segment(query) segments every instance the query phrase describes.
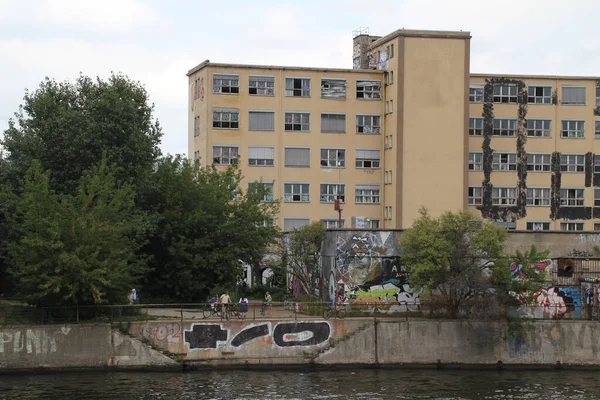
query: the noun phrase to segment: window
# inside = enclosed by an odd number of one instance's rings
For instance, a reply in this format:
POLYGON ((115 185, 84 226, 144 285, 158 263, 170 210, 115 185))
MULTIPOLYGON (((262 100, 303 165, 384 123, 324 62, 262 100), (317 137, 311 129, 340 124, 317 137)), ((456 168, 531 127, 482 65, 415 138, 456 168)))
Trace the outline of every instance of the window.
POLYGON ((310 97, 310 91, 311 83, 310 78, 286 78, 285 83, 286 81, 286 91, 285 89, 286 96, 299 97, 310 97))
POLYGON ((307 217, 284 217, 284 231, 287 232, 300 229, 310 223, 310 219, 307 217))
POLYGON ((270 96, 274 96, 274 82, 275 80, 273 76, 249 75, 249 94, 252 95, 270 96))
POLYGON ((248 130, 253 131, 274 131, 274 111, 249 111, 249 115, 248 130))
POLYGON ((552 86, 528 86, 528 103, 537 104, 552 104, 552 86))
POLYGON ((469 120, 469 135, 472 136, 482 136, 483 132, 483 118, 479 117, 470 117, 469 120))
POLYGON ((392 85, 394 81, 394 72, 392 71, 388 71, 386 75, 386 85, 392 85))
POLYGON ((195 151, 194 154, 194 160, 198 160, 200 157, 200 153, 199 151, 195 151))
POLYGON ((274 147, 269 147, 249 146, 248 151, 248 161, 249 165, 254 166, 274 166, 274 147))
POLYGON ((394 57, 394 44, 392 44, 389 46, 388 55, 390 59, 394 57))
POLYGON ((345 167, 345 149, 341 149, 321 148, 321 159, 320 163, 321 167, 326 167, 341 168, 345 167))
POLYGON ((384 215, 384 219, 389 220, 391 220, 393 216, 392 213, 392 206, 386 206, 385 209, 384 215))
POLYGON ((366 221, 367 225, 366 229, 379 229, 380 227, 380 223, 379 219, 370 219, 368 217, 366 221))
POLYGON ((513 85, 497 85, 499 86, 494 86, 493 91, 493 101, 496 103, 517 103, 517 86, 513 85))
POLYGON ((543 222, 531 221, 526 223, 527 230, 540 231, 545 231, 550 230, 550 222, 543 222))
POLYGON ((560 202, 561 206, 573 207, 582 206, 584 205, 584 189, 560 189, 560 202))
POLYGON ((357 90, 356 97, 360 99, 381 99, 381 81, 365 80, 358 80, 356 84, 357 86, 357 90))
POLYGON ((563 172, 584 172, 585 168, 585 155, 569 154, 564 153, 560 155, 560 170, 563 172))
POLYGON ((309 202, 309 183, 284 183, 284 202, 309 202))
POLYGON ((583 231, 584 229, 584 223, 582 222, 562 222, 561 221, 560 226, 561 231, 583 231))
POLYGON ((376 204, 380 203, 380 186, 372 184, 356 184, 355 189, 355 203, 360 204, 376 204))
POLYGON ((469 152, 469 170, 482 170, 483 162, 483 153, 481 152, 469 152))
POLYGON ((594 173, 600 173, 600 154, 595 154, 594 157, 594 173))
POLYGON ((598 232, 599 230, 600 232, 600 223, 595 223, 594 226, 594 231, 598 232))
POLYGON ((551 120, 537 119, 527 119, 527 135, 530 137, 551 137, 551 120))
POLYGON ((213 109, 213 128, 226 129, 239 129, 239 111, 236 109, 213 109))
POLYGON ((586 89, 585 87, 577 86, 562 86, 562 104, 569 105, 585 105, 586 89))
POLYGON ((239 76, 235 74, 213 74, 213 93, 232 94, 239 94, 239 76))
POLYGON ((346 79, 323 78, 321 81, 321 97, 328 99, 346 99, 346 79))
POLYGON ((387 184, 391 184, 393 183, 392 178, 392 171, 390 170, 386 171, 385 170, 385 174, 384 183, 387 184))
POLYGON ((285 150, 284 162, 285 166, 296 167, 310 167, 310 148, 296 148, 286 147, 285 150))
POLYGON ((595 99, 596 97, 595 103, 598 107, 600 104, 600 87, 598 86, 596 86, 595 93, 595 99))
POLYGON ((322 217, 321 222, 323 225, 324 229, 330 229, 343 228, 344 226, 345 221, 343 218, 341 221, 341 227, 339 219, 329 218, 323 218, 322 217))
POLYGON ((562 120, 561 138, 585 138, 585 120, 562 120))
POLYGON ((484 85, 482 84, 471 84, 469 90, 469 101, 472 103, 482 103, 484 100, 484 85))
POLYGON ((194 137, 195 137, 200 135, 200 117, 198 116, 194 118, 194 137))
POLYGON ((379 134, 380 132, 380 115, 357 115, 356 118, 356 133, 379 134))
POLYGON ((325 114, 321 113, 321 132, 328 133, 345 133, 346 129, 345 130, 346 122, 346 118, 345 114, 325 114))
POLYGON ((469 187, 468 190, 468 204, 471 205, 481 205, 482 203, 483 189, 482 187, 469 187))
POLYGON ((388 114, 393 112, 393 100, 388 100, 390 101, 386 101, 386 113, 388 113, 388 114))
POLYGON ((516 119, 502 118, 495 118, 493 121, 493 136, 515 136, 516 132, 516 119))
POLYGON ((274 182, 261 182, 249 181, 248 186, 248 190, 251 191, 253 190, 257 192, 260 191, 264 193, 263 197, 263 201, 267 201, 270 202, 274 200, 274 182))
POLYGON ((595 123, 595 139, 600 139, 600 120, 596 120, 595 123))
POLYGON ((551 172, 551 154, 547 153, 548 154, 543 154, 527 153, 527 170, 537 172, 551 172))
POLYGON ((285 131, 301 131, 308 132, 310 127, 310 113, 290 112, 285 112, 285 131))
POLYGON ((493 153, 492 169, 496 171, 516 171, 516 153, 493 153))
POLYGON ((550 206, 551 191, 550 188, 527 188, 527 206, 550 206))
POLYGON ((512 205, 516 205, 516 188, 512 187, 492 187, 492 204, 500 206, 512 205))
POLYGON ((320 186, 320 203, 334 203, 339 195, 343 203, 345 200, 345 184, 328 184, 330 183, 323 184, 323 182, 320 186))
POLYGON ((356 159, 355 164, 356 168, 380 168, 380 149, 356 149, 356 159))
POLYGON ((393 136, 391 135, 387 136, 385 136, 385 140, 384 147, 385 149, 389 149, 393 148, 393 136))
POLYGON ((222 165, 231 165, 237 163, 238 153, 238 146, 213 146, 213 164, 222 165))
POLYGON ((600 189, 598 188, 594 188, 594 207, 600 207, 600 189))

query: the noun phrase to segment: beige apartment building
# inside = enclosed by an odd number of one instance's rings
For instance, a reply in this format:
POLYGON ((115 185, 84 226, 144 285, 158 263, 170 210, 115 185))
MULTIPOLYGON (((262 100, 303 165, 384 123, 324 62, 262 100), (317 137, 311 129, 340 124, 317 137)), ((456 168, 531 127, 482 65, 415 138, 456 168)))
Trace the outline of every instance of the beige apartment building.
POLYGON ((359 32, 354 36, 353 69, 341 69, 202 63, 189 71, 190 101, 188 110, 189 156, 222 168, 237 161, 244 175, 243 186, 262 181, 273 193, 264 200, 281 199, 281 210, 277 224, 286 231, 321 219, 329 228, 338 227, 338 212, 333 209, 337 198, 343 200, 342 227, 398 229, 410 227, 423 205, 435 216, 447 210, 467 210, 511 229, 548 230, 600 230, 600 177, 600 148, 596 151, 596 137, 600 138, 599 91, 596 78, 470 74, 470 32, 398 30, 382 38, 359 32))

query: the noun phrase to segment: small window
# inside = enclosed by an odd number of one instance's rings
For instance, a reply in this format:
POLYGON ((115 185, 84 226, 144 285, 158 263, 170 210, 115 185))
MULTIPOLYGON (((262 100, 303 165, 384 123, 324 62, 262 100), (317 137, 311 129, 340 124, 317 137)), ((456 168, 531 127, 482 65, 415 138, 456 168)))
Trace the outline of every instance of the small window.
POLYGON ((560 170, 563 172, 585 172, 585 155, 569 154, 564 153, 560 155, 560 170))
POLYGON ((297 217, 284 217, 284 231, 287 232, 295 230, 298 230, 305 226, 310 224, 310 220, 309 218, 297 217))
POLYGON ((309 184, 305 183, 284 183, 284 202, 309 202, 309 184))
POLYGON ((471 84, 469 90, 469 101, 472 103, 483 103, 484 99, 484 88, 483 84, 471 84))
POLYGON ((494 86, 493 91, 493 99, 494 103, 517 103, 517 85, 500 85, 494 86))
POLYGON ((596 120, 595 123, 595 139, 600 139, 600 120, 596 120))
POLYGON ((213 146, 213 164, 220 165, 232 165, 236 163, 238 158, 238 146, 213 146))
POLYGON ((372 219, 367 219, 367 229, 379 229, 380 227, 380 220, 378 219, 374 219, 370 218, 372 219))
POLYGON ((194 119, 194 137, 196 137, 200 135, 200 117, 198 116, 197 115, 194 119))
POLYGON ((527 119, 527 135, 530 137, 551 137, 551 120, 537 119, 527 119))
POLYGON ((596 106, 600 106, 600 87, 598 86, 596 86, 595 93, 595 102, 596 106))
POLYGON ((562 222, 561 221, 560 226, 561 231, 583 231, 584 229, 584 223, 582 222, 562 222))
POLYGON ((527 206, 550 206, 551 191, 550 188, 527 188, 527 206))
POLYGON ((594 231, 599 232, 600 230, 600 223, 595 223, 594 226, 594 231))
POLYGON ((600 188, 594 188, 594 207, 600 207, 600 188))
POLYGON ((584 205, 584 189, 560 189, 560 202, 561 206, 570 207, 579 207, 584 205))
POLYGON ((585 87, 577 86, 562 86, 562 104, 569 105, 585 105, 586 89, 585 87))
POLYGON ((380 204, 380 185, 364 184, 357 184, 355 187, 355 203, 360 204, 380 204))
POLYGON ((308 132, 310 128, 310 113, 289 112, 285 112, 285 131, 299 131, 308 132))
POLYGON ((345 200, 345 184, 334 184, 320 184, 320 203, 333 203, 340 197, 343 203, 345 200))
POLYGON ((234 74, 213 74, 213 93, 218 94, 239 94, 239 76, 234 74))
POLYGON ((386 206, 384 210, 384 219, 389 220, 391 220, 393 216, 392 210, 392 206, 386 206))
POLYGON ((341 227, 339 219, 329 218, 326 219, 324 218, 320 220, 323 225, 324 229, 332 229, 343 228, 344 226, 345 221, 343 218, 341 221, 341 227))
POLYGON ((377 100, 381 99, 381 81, 365 80, 358 80, 356 84, 357 84, 357 90, 356 97, 360 99, 377 99, 377 100))
POLYGON ((388 53, 389 59, 393 58, 394 56, 394 44, 392 44, 389 46, 389 50, 388 53))
POLYGON ((380 115, 356 115, 356 133, 375 134, 380 134, 380 115))
POLYGON ((195 151, 194 154, 194 160, 196 160, 200 159, 200 153, 199 151, 195 151))
POLYGON ((261 76, 249 75, 249 95, 270 96, 274 96, 274 83, 275 79, 271 76, 261 76))
POLYGON ((562 120, 561 138, 585 138, 585 120, 562 120))
POLYGON ((267 147, 249 146, 248 151, 248 162, 250 166, 274 166, 274 147, 267 147))
POLYGON ((332 168, 345 168, 345 149, 340 149, 322 148, 321 151, 321 159, 320 163, 321 167, 332 168))
POLYGON ((392 71, 388 71, 386 75, 386 85, 392 85, 394 82, 394 72, 392 71))
POLYGON ((469 170, 482 170, 483 164, 483 153, 481 152, 469 152, 469 170))
POLYGON ((494 152, 493 155, 492 165, 492 169, 496 171, 516 171, 516 153, 498 153, 494 152))
POLYGON ((285 148, 285 159, 284 164, 288 167, 310 167, 310 148, 285 148))
POLYGON ((248 130, 253 131, 274 131, 274 111, 250 111, 249 114, 248 130))
POLYGON ((600 154, 595 154, 594 157, 594 173, 600 173, 600 154))
POLYGON ((535 172, 551 172, 551 154, 548 153, 544 154, 538 154, 528 153, 527 156, 527 170, 535 172))
POLYGON ((506 118, 494 118, 493 123, 493 136, 516 136, 516 119, 506 118))
POLYGON ((287 97, 310 97, 311 82, 310 78, 286 78, 286 88, 285 92, 287 97))
POLYGON ((327 114, 321 113, 321 133, 345 133, 346 129, 346 118, 345 114, 327 114))
POLYGON ((528 87, 528 103, 535 104, 552 104, 552 86, 537 86, 533 85, 528 87))
POLYGON ((483 134, 483 118, 479 117, 470 117, 469 120, 469 135, 472 136, 482 136, 483 134))
POLYGON ((262 182, 248 181, 248 191, 263 189, 260 191, 264 192, 263 201, 270 202, 274 201, 274 182, 262 182))
POLYGON ((393 183, 392 176, 392 171, 390 170, 386 171, 385 172, 385 176, 384 183, 387 184, 391 184, 393 183))
POLYGON ((516 188, 512 187, 492 187, 492 205, 502 206, 515 205, 516 203, 516 188))
POLYGON ((342 79, 322 78, 321 81, 321 97, 327 99, 346 99, 346 79, 342 79))
POLYGON ((388 100, 390 101, 386 101, 386 113, 393 113, 394 108, 393 105, 393 100, 388 100))
POLYGON ((536 222, 530 221, 532 222, 527 222, 527 230, 540 231, 545 231, 550 230, 550 222, 536 222))
POLYGON ((356 149, 356 155, 355 168, 371 168, 373 169, 380 168, 380 149, 356 149))
POLYGON ((224 129, 239 129, 239 111, 236 109, 213 109, 213 128, 224 129))
POLYGON ((482 187, 469 187, 468 190, 468 204, 471 205, 481 205, 482 203, 483 189, 482 187))

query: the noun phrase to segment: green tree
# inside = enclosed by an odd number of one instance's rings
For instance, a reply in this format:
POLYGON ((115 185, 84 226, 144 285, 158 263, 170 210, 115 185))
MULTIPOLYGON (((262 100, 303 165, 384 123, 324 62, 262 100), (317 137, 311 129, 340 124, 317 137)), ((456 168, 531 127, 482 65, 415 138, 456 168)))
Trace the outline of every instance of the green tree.
POLYGON ((484 221, 475 220, 469 212, 446 212, 437 218, 431 217, 425 209, 420 209, 420 216, 414 223, 400 238, 400 247, 404 253, 400 258, 409 273, 411 284, 417 288, 422 288, 431 293, 441 302, 449 317, 454 318, 458 316, 460 310, 467 308, 472 299, 481 294, 489 283, 489 267, 494 263, 504 259, 503 252, 507 234, 505 229, 484 221))
POLYGON ((16 190, 33 160, 39 160, 43 169, 50 171, 49 187, 59 193, 76 193, 79 181, 84 172, 100 162, 104 151, 109 165, 117 165, 121 169, 113 171, 118 181, 135 182, 146 178, 160 153, 158 146, 162 135, 160 126, 153 118, 153 105, 148 104, 148 94, 142 85, 121 74, 113 74, 106 80, 90 78, 82 75, 74 83, 68 82, 59 83, 47 77, 34 92, 26 91, 22 104, 15 114, 16 120, 9 120, 9 127, 4 133, 2 144, 7 153, 6 165, 8 177, 16 190))
POLYGON ((278 211, 278 202, 263 201, 266 194, 264 185, 255 182, 246 192, 240 186, 242 176, 235 164, 222 171, 213 166, 201 167, 179 156, 174 157, 168 156, 159 162, 150 184, 141 188, 142 207, 152 215, 155 230, 144 250, 149 257, 152 271, 145 283, 145 289, 155 297, 176 299, 183 301, 204 301, 214 287, 232 287, 235 283, 235 277, 240 273, 241 261, 257 266, 262 260, 268 247, 276 237, 278 230, 271 222, 278 211))
POLYGON ((50 173, 43 170, 40 163, 34 160, 24 179, 22 197, 18 200, 16 213, 12 220, 12 226, 19 238, 9 243, 8 247, 18 291, 29 304, 44 306, 119 303, 124 301, 136 278, 144 272, 144 264, 136 254, 144 239, 144 233, 148 226, 143 215, 135 210, 134 193, 130 185, 117 183, 104 157, 99 164, 85 173, 75 194, 57 194, 49 187, 50 173))

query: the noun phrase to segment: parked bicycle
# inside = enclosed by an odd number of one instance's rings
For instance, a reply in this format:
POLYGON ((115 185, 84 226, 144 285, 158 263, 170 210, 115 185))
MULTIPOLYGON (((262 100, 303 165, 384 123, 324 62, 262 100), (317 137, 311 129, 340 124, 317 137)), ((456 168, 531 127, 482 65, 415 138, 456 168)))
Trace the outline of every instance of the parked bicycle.
POLYGON ((268 308, 268 304, 267 301, 263 301, 263 302, 260 309, 260 313, 263 317, 267 312, 268 308))
POLYGON ((333 318, 336 319, 342 319, 344 318, 346 314, 345 305, 341 304, 334 304, 324 310, 324 318, 327 319, 333 318))
POLYGON ((232 319, 236 318, 241 319, 245 319, 246 315, 246 313, 241 312, 238 304, 225 304, 221 315, 221 319, 229 320, 232 319))
POLYGON ((221 318, 221 313, 220 306, 217 304, 213 305, 207 305, 205 309, 203 311, 203 317, 206 319, 214 316, 220 318, 221 318))

